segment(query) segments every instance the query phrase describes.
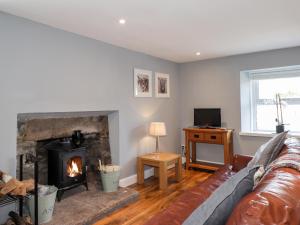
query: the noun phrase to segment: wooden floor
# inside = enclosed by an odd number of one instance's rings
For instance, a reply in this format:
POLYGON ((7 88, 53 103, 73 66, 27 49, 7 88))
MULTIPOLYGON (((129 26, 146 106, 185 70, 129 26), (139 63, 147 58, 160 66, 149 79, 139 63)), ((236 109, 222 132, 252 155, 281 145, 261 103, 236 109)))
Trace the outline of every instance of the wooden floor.
POLYGON ((143 185, 132 185, 131 187, 138 191, 140 194, 140 198, 138 201, 115 212, 109 216, 101 220, 93 225, 140 225, 144 224, 147 220, 157 213, 164 209, 178 196, 186 189, 195 186, 199 182, 201 182, 208 178, 211 174, 205 172, 190 170, 189 171, 183 170, 183 180, 179 183, 175 182, 175 172, 171 170, 169 173, 169 184, 167 189, 163 191, 158 189, 158 179, 153 177, 147 179, 143 185))

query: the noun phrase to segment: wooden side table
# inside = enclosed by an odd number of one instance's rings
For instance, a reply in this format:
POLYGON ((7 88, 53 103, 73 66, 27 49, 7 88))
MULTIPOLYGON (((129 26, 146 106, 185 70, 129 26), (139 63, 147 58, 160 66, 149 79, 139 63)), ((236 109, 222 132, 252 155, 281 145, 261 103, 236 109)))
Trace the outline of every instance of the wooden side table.
POLYGON ((160 153, 153 153, 144 155, 137 158, 137 176, 138 184, 143 184, 144 182, 144 166, 146 165, 150 166, 155 167, 155 175, 156 173, 156 176, 158 171, 159 181, 159 185, 160 189, 163 189, 167 188, 168 180, 167 172, 168 168, 168 166, 175 164, 176 175, 176 179, 179 183, 182 177, 182 166, 181 155, 172 153, 162 152, 158 152, 160 153))

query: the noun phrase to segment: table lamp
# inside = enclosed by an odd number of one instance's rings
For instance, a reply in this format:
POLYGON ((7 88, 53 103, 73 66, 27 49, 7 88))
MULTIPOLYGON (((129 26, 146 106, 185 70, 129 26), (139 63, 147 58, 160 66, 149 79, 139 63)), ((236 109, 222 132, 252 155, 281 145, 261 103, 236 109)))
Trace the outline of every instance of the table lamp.
POLYGON ((161 136, 165 136, 167 135, 166 131, 166 127, 164 122, 151 122, 149 130, 150 135, 157 137, 156 138, 156 151, 158 154, 159 150, 159 137, 161 136))

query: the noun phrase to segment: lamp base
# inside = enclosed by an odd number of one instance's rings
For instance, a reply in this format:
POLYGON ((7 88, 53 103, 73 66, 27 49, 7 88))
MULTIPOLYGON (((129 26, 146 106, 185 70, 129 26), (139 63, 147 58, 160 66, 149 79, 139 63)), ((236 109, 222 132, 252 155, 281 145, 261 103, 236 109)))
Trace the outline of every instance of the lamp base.
POLYGON ((156 153, 159 153, 159 136, 156 136, 156 153))

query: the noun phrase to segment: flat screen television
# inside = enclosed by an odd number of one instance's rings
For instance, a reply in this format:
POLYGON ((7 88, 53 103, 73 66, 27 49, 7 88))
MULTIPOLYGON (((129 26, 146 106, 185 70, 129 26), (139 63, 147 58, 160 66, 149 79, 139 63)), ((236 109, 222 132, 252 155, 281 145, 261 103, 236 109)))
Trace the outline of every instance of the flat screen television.
POLYGON ((195 108, 194 111, 194 126, 205 127, 221 127, 221 109, 219 108, 195 108))

